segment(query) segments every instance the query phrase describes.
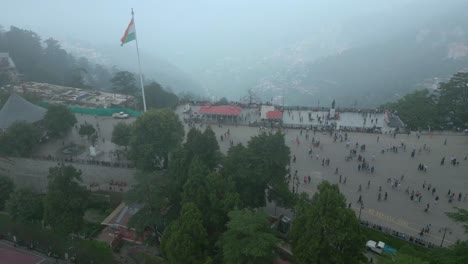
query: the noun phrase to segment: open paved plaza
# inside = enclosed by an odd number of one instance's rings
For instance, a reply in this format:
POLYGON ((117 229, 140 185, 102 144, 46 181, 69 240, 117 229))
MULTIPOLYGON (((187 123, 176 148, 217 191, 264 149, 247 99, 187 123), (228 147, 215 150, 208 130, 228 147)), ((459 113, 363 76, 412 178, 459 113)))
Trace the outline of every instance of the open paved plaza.
MULTIPOLYGON (((449 227, 444 244, 453 244, 458 239, 466 239, 462 226, 447 217, 444 212, 453 211, 453 206, 468 209, 466 197, 468 190, 468 161, 463 159, 468 153, 468 137, 459 135, 423 135, 418 139, 416 135, 398 134, 395 138, 389 134, 348 133, 349 147, 338 139, 336 143, 329 134, 308 132, 309 140, 305 138, 306 133, 304 129, 301 137, 299 129, 288 129, 285 135, 286 144, 290 147, 291 156, 296 155, 296 163, 291 162, 291 175, 297 170, 299 179, 299 192, 306 192, 313 195, 319 182, 323 180, 338 184, 353 209, 359 214, 360 206, 357 201, 361 195, 364 206, 361 212, 361 219, 369 221, 439 245, 443 234, 442 228, 449 227), (371 167, 375 169, 374 173, 358 169, 357 155, 364 157, 371 167), (354 149, 357 142, 359 144, 356 157, 352 160, 346 161, 345 157, 349 155, 350 149, 354 149), (312 139, 320 140, 320 147, 312 147, 312 155, 308 155, 312 139), (396 179, 401 183, 399 187, 393 188, 388 179, 396 179), (430 232, 420 236, 420 230, 430 224, 430 232), (459 165, 454 166, 449 163, 452 156, 459 160, 459 165), (447 195, 449 190, 456 196, 450 204, 447 195), (427 171, 418 171, 418 164, 427 165, 427 171), (322 159, 330 159, 330 166, 322 166, 322 159), (410 200, 412 191, 421 193, 421 201, 416 195, 410 200), (303 183, 304 176, 311 176, 311 183, 303 183), (363 144, 367 145, 365 151, 361 152, 359 147, 363 144), (386 148, 399 147, 396 153, 386 148), (381 185, 381 200, 378 202, 378 194, 381 185), (442 157, 446 157, 444 165, 440 165, 442 157), (410 157, 413 149, 416 149, 414 158, 410 157), (426 213, 424 210, 428 203, 430 207, 426 213), (457 201, 460 192, 462 196, 461 201, 457 201), (402 143, 406 145, 406 151, 401 147, 402 143), (441 199, 435 203, 436 195, 441 199), (434 187, 437 192, 431 194, 434 187), (384 199, 385 191, 389 195, 384 199), (301 142, 297 145, 296 137, 301 142), (370 180, 370 188, 366 187, 370 180), (359 192, 359 184, 363 190, 359 192), (426 189, 431 185, 430 192, 426 189), (338 174, 334 173, 338 167, 338 174), (339 184, 340 174, 342 179, 339 184), (405 193, 408 188, 409 194, 405 193)), ((230 145, 229 140, 233 140, 234 144, 247 142, 250 137, 259 133, 259 129, 253 127, 211 126, 217 135, 222 152, 226 153, 230 145), (230 129, 230 138, 221 142, 220 136, 230 129)))
MULTIPOLYGON (((468 209, 466 198, 468 190, 468 161, 463 159, 468 153, 468 137, 460 134, 432 135, 425 134, 418 138, 416 134, 399 134, 395 136, 388 134, 347 133, 349 146, 338 138, 336 143, 330 134, 308 132, 308 139, 306 139, 306 130, 292 129, 287 129, 285 135, 285 140, 291 151, 291 156, 296 156, 296 162, 291 162, 291 175, 297 170, 299 181, 298 191, 313 194, 319 182, 325 180, 338 184, 353 209, 359 214, 360 206, 357 201, 361 195, 364 207, 361 211, 361 218, 415 237, 419 237, 439 245, 442 239, 443 228, 448 228, 444 244, 449 245, 460 239, 467 239, 462 226, 447 217, 444 212, 454 211, 453 206, 468 209), (365 158, 370 167, 374 167, 374 173, 364 170, 358 170, 357 156, 365 158), (357 155, 351 160, 345 161, 351 149, 355 149, 358 142, 357 155), (321 141, 319 147, 312 147, 312 154, 309 155, 312 139, 321 141), (420 236, 420 230, 430 224, 430 232, 420 236), (450 164, 451 157, 455 157, 460 164, 455 166, 450 164), (322 159, 330 159, 330 166, 322 166, 322 159), (449 203, 447 193, 455 193, 453 201, 449 203), (311 183, 303 183, 304 176, 311 176, 311 183), (418 170, 419 163, 426 167, 426 172, 418 170), (397 180, 400 184, 392 188, 392 180, 397 180), (444 165, 440 165, 442 157, 446 157, 444 165), (362 144, 366 145, 365 151, 361 152, 362 144), (379 187, 382 199, 378 201, 379 187), (393 146, 397 148, 398 152, 392 151, 393 146), (414 148, 415 156, 410 157, 414 148), (415 193, 411 201, 411 192, 415 193), (457 200, 461 192, 461 201, 457 200), (430 208, 425 212, 428 203, 430 208), (419 192, 421 197, 415 195, 419 192), (439 200, 435 201, 437 195, 439 200)), ((251 137, 259 134, 259 128, 244 126, 212 125, 222 152, 226 153, 230 146, 230 139, 235 144, 248 142, 251 137), (221 142, 220 138, 229 128, 231 136, 221 142)), ((98 158, 109 161, 115 158, 108 154, 117 147, 110 142, 113 125, 120 121, 110 118, 76 115, 80 124, 86 122, 94 125, 99 123, 100 128, 97 148, 105 153, 98 158)), ((86 140, 80 138, 75 130, 63 141, 51 142, 41 148, 40 154, 45 155, 55 152, 63 143, 78 142, 89 145, 86 140)), ((132 118, 124 122, 132 122, 136 119, 132 118)), ((86 158, 88 154, 84 152, 81 157, 86 158)), ((290 187, 296 187, 291 179, 290 187)), ((101 174, 93 180, 106 176, 101 174)), ((345 136, 343 131, 340 136, 345 136)), ((189 127, 185 126, 187 132, 189 127)))

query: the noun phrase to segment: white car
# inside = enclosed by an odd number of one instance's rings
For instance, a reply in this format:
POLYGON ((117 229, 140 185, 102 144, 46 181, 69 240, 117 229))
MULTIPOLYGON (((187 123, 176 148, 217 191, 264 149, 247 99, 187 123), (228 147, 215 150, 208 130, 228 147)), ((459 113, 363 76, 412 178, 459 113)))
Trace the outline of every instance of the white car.
POLYGON ((382 254, 383 250, 384 252, 385 243, 381 241, 378 242, 378 243, 372 240, 368 240, 366 244, 366 248, 378 254, 382 254))
POLYGON ((112 114, 112 117, 118 119, 125 119, 129 117, 129 115, 123 112, 118 112, 120 113, 116 113, 112 114))

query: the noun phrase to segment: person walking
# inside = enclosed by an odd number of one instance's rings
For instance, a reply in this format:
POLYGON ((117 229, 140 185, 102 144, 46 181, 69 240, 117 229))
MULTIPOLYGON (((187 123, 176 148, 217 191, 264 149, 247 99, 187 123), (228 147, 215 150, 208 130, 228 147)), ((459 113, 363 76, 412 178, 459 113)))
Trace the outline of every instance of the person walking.
POLYGON ((384 200, 386 201, 388 197, 388 193, 386 191, 384 195, 384 200))

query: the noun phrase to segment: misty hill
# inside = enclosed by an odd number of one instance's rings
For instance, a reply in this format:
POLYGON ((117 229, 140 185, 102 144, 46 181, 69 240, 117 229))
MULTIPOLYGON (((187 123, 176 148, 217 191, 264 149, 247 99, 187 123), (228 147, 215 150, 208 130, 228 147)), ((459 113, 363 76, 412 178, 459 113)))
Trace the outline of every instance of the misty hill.
POLYGON ((287 87, 284 92, 286 104, 315 105, 320 101, 324 104, 336 99, 340 106, 375 107, 382 103, 397 99, 408 92, 419 87, 434 87, 440 80, 445 80, 456 72, 468 68, 468 17, 462 12, 447 12, 426 23, 414 26, 405 32, 395 33, 367 45, 351 43, 352 47, 342 52, 304 64, 294 65, 275 73, 260 81, 256 89, 267 98, 283 94, 282 88, 287 87))
MULTIPOLYGON (((138 69, 137 58, 135 48, 133 43, 128 44, 122 48, 116 40, 116 45, 96 46, 89 44, 83 44, 83 42, 76 40, 65 40, 61 42, 65 49, 76 56, 82 56, 95 63, 107 65, 108 67, 115 66, 120 69, 128 70, 133 72, 138 73, 138 69)), ((154 80, 161 84, 164 88, 172 91, 176 93, 185 92, 189 92, 200 95, 204 94, 203 88, 188 74, 183 71, 173 64, 162 58, 154 56, 140 50, 140 55, 142 62, 142 70, 146 80, 154 80)))

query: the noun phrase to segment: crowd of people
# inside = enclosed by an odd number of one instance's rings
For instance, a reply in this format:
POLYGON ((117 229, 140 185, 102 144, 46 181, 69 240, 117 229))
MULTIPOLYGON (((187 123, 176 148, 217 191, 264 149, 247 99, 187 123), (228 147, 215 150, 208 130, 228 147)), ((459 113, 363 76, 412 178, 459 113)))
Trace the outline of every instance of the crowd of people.
MULTIPOLYGON (((304 130, 300 129, 295 139, 296 143, 296 149, 292 151, 290 170, 294 170, 294 175, 291 187, 294 192, 312 190, 305 185, 311 185, 310 175, 309 171, 300 172, 296 168, 297 161, 299 153, 302 153, 300 141, 307 150, 308 158, 319 161, 317 169, 321 167, 326 168, 339 159, 339 155, 335 153, 329 153, 325 150, 327 147, 319 137, 331 137, 331 140, 325 141, 334 144, 343 144, 345 152, 345 161, 350 162, 356 162, 356 168, 358 172, 369 174, 371 177, 367 182, 358 183, 357 193, 363 192, 363 186, 367 186, 366 191, 371 190, 371 181, 372 177, 380 177, 382 173, 376 175, 376 165, 374 161, 378 158, 376 154, 366 152, 366 144, 361 144, 348 137, 346 132, 341 131, 321 133, 319 136, 312 136, 316 134, 308 129, 304 130), (300 173, 304 174, 303 187, 298 179, 300 173)), ((437 204, 441 199, 445 199, 449 204, 458 202, 462 203, 466 202, 468 195, 468 191, 455 183, 452 188, 448 190, 446 196, 439 194, 444 190, 424 180, 421 184, 422 188, 413 185, 413 181, 406 183, 405 176, 408 172, 408 168, 402 167, 400 176, 394 177, 387 177, 388 187, 379 185, 375 192, 375 199, 379 202, 386 202, 390 201, 390 189, 393 195, 406 195, 409 201, 421 204, 421 211, 428 214, 432 209, 431 204, 437 204), (456 187, 459 191, 453 191, 456 187), (404 193, 401 189, 405 189, 404 193)), ((408 158, 415 160, 417 170, 408 174, 419 173, 428 173, 429 164, 424 162, 416 161, 419 156, 431 153, 432 149, 425 143, 411 149, 410 153, 407 152, 408 145, 402 141, 395 145, 398 140, 389 140, 387 137, 386 142, 378 142, 386 136, 378 135, 375 140, 382 146, 380 154, 385 155, 392 153, 396 155, 408 155, 408 158)), ((363 179, 353 178, 351 179, 346 175, 347 171, 341 171, 338 165, 334 166, 334 174, 337 175, 337 183, 341 185, 345 185, 351 181, 360 181, 363 179)), ((450 155, 450 165, 455 167, 460 166, 460 162, 454 155, 450 155)), ((427 223, 419 234, 421 236, 430 232, 430 223, 427 223)), ((365 202, 363 196, 359 195, 357 202, 362 207, 365 202)), ((329 180, 332 179, 325 168, 321 170, 326 175, 322 178, 329 180)), ((445 156, 443 156, 439 166, 445 166, 445 156)), ((390 138, 397 138, 396 133, 391 133, 390 138)), ((419 132, 416 136, 418 140, 422 137, 419 132)), ((443 146, 447 145, 446 138, 443 146)), ((426 221, 430 221, 429 217, 426 221)), ((467 160, 466 155, 464 160, 467 160)))

